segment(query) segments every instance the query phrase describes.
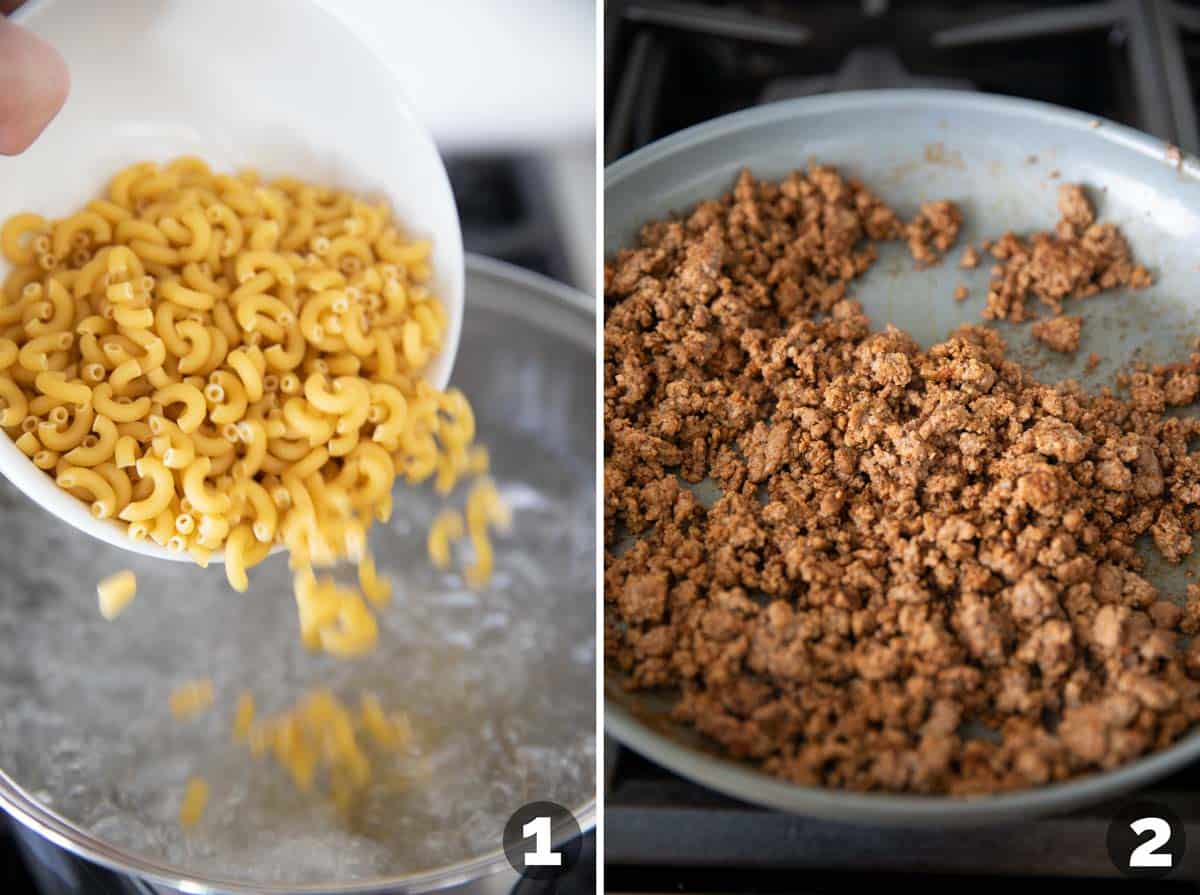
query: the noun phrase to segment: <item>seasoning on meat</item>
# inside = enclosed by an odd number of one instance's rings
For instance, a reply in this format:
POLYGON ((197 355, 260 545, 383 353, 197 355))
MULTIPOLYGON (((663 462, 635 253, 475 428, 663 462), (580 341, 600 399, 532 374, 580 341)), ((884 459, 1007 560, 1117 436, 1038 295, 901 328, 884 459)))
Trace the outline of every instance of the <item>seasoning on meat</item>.
POLYGON ((1058 316, 1034 323, 1030 330, 1033 337, 1053 350, 1063 353, 1074 353, 1079 347, 1083 318, 1078 316, 1058 316))
POLYGON ((1023 322, 1036 316, 1029 303, 1030 296, 1035 297, 1056 316, 1062 313, 1063 300, 1070 298, 1086 298, 1108 289, 1126 286, 1140 289, 1151 285, 1152 279, 1146 268, 1135 262, 1128 244, 1118 228, 1111 223, 1096 223, 1092 206, 1080 184, 1063 183, 1058 189, 1058 206, 1060 217, 1054 232, 1037 232, 1025 240, 1008 231, 991 245, 991 254, 1001 262, 993 272, 983 313, 984 319, 1023 322))
POLYGON ((1192 585, 1182 610, 1150 582, 1135 544, 1146 535, 1169 563, 1187 556, 1200 521, 1200 464, 1187 448, 1200 423, 1163 410, 1200 392, 1200 359, 1133 372, 1129 398, 1085 394, 1076 383, 1045 384, 1007 357, 1001 335, 981 325, 964 327, 927 351, 894 327, 875 332, 846 288, 876 257, 870 239, 895 238, 896 218, 875 195, 826 166, 767 183, 742 173, 731 192, 675 218, 645 224, 636 245, 608 260, 605 272, 605 645, 607 660, 632 688, 673 688, 675 718, 694 726, 729 752, 788 780, 851 789, 967 794, 1029 787, 1111 768, 1170 745, 1200 719, 1200 646, 1178 647, 1178 634, 1200 630, 1200 585, 1192 585))
POLYGON ((938 263, 942 255, 952 247, 956 241, 962 222, 962 214, 957 205, 949 200, 922 203, 918 213, 905 227, 905 236, 910 253, 919 267, 927 267, 938 263))

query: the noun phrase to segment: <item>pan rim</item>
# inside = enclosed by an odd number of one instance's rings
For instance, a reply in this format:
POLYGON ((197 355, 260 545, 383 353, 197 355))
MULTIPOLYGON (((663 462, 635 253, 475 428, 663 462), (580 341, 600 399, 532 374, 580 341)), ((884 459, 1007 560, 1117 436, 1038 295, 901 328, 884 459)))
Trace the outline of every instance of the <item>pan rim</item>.
MULTIPOLYGON (((772 808, 841 822, 934 827, 956 824, 985 825, 1076 808, 1113 797, 1172 772, 1200 757, 1200 726, 1168 748, 1119 767, 1059 783, 1012 792, 972 796, 936 796, 865 793, 790 783, 732 759, 719 757, 681 743, 639 722, 630 710, 605 693, 605 728, 616 740, 675 773, 725 795, 772 808)), ((1081 138, 1103 140, 1178 170, 1192 179, 1200 179, 1200 164, 1184 153, 1177 162, 1168 156, 1169 143, 1108 119, 1038 101, 1001 95, 939 89, 886 89, 844 92, 787 100, 724 115, 662 138, 606 166, 604 173, 605 208, 610 191, 627 179, 682 152, 719 141, 740 132, 833 112, 880 115, 909 110, 944 113, 993 111, 1076 132, 1081 138)))
POLYGON ((1098 137, 1166 164, 1177 165, 1179 170, 1195 178, 1200 178, 1200 166, 1194 158, 1182 152, 1178 164, 1165 155, 1171 145, 1161 139, 1108 119, 1041 101, 999 94, 986 94, 969 91, 931 88, 909 89, 888 89, 849 91, 780 101, 727 114, 689 127, 653 142, 607 165, 604 171, 604 188, 606 192, 634 173, 680 151, 716 141, 731 134, 757 126, 830 112, 896 112, 904 107, 950 113, 958 110, 1007 112, 1059 126, 1067 125, 1090 137, 1098 137))

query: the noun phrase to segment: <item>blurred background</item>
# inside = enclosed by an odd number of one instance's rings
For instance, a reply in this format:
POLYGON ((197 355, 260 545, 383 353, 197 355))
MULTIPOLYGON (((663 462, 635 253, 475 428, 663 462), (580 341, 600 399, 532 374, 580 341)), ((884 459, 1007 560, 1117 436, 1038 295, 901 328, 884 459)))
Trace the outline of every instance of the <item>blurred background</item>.
POLYGON ((466 249, 523 266, 593 293, 595 276, 595 8, 593 0, 522 0, 518 3, 500 3, 489 0, 441 0, 431 3, 398 3, 387 0, 325 0, 325 5, 354 27, 398 74, 420 120, 431 130, 445 158, 460 212, 466 249))

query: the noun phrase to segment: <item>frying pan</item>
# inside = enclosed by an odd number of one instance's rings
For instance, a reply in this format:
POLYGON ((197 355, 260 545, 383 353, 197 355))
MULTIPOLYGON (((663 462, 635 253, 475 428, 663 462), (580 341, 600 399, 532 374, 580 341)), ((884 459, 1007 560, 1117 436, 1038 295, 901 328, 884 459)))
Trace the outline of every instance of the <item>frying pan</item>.
MULTIPOLYGON (((957 253, 966 242, 1002 234, 1054 228, 1057 185, 1074 181, 1087 184, 1099 218, 1119 224, 1138 258, 1155 273, 1155 286, 1142 292, 1107 292, 1076 306, 1085 319, 1081 349, 1073 356, 1055 355, 1033 343, 1026 327, 998 324, 1015 357, 1033 368, 1045 382, 1077 377, 1088 390, 1114 384, 1115 372, 1133 358, 1153 363, 1186 358, 1200 329, 1200 297, 1195 296, 1200 258, 1200 169, 1192 159, 1181 159, 1161 141, 1117 124, 1038 102, 975 93, 932 90, 887 90, 835 94, 763 106, 714 120, 659 141, 611 165, 605 172, 605 254, 633 245, 638 226, 727 191, 743 167, 762 179, 776 179, 817 159, 862 179, 903 217, 911 216, 923 200, 950 198, 962 207, 966 220, 958 245, 938 267, 917 272, 902 244, 881 245, 879 262, 850 288, 878 328, 892 322, 928 347, 962 324, 979 321, 989 275, 987 262, 972 271, 958 269, 957 253), (971 289, 968 300, 956 303, 951 296, 960 283, 971 289), (1093 351, 1102 359, 1090 373, 1084 363, 1093 351)), ((965 798, 855 793, 791 784, 724 757, 695 731, 669 721, 670 700, 663 694, 625 693, 616 672, 606 672, 606 726, 615 738, 674 772, 721 792, 755 803, 834 821, 935 826, 1011 821, 1074 808, 1118 795, 1200 758, 1200 733, 1193 732, 1168 749, 1108 772, 1014 793, 965 798)), ((1170 593, 1183 593, 1186 571, 1200 566, 1197 559, 1169 568, 1151 552, 1146 575, 1170 593)))

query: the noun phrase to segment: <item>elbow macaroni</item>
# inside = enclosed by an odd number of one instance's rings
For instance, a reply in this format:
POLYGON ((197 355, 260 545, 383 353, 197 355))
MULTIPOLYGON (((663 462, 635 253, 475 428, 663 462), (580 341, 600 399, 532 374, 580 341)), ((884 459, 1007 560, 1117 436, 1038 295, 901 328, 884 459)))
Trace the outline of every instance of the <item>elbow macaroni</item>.
POLYGON ((232 727, 233 742, 245 744, 254 757, 272 757, 290 776, 300 791, 317 793, 329 799, 343 820, 348 820, 374 784, 394 793, 403 792, 414 779, 426 777, 431 772, 412 722, 404 712, 388 713, 374 693, 361 693, 357 712, 327 689, 313 689, 282 713, 256 720, 254 699, 248 692, 239 696, 232 727))
POLYGON ((181 802, 179 814, 180 826, 186 830, 195 826, 202 819, 209 797, 209 787, 207 781, 200 777, 193 777, 187 782, 181 802))
MULTIPOLYGON (((483 474, 470 406, 457 391, 439 392, 422 379, 423 366, 441 349, 446 315, 428 289, 430 245, 404 238, 385 207, 286 177, 268 183, 256 175, 214 175, 201 160, 188 157, 164 165, 142 162, 117 173, 103 196, 59 221, 24 211, 0 226, 0 252, 12 265, 0 296, 0 425, 30 459, 101 517, 205 564, 211 551, 224 550, 230 585, 245 590, 248 570, 278 544, 288 549, 298 580, 296 596, 305 644, 338 655, 357 655, 373 646, 378 627, 368 605, 384 606, 391 590, 366 551, 366 532, 391 512, 393 482, 434 480, 439 493, 448 493, 461 478, 483 474), (361 591, 314 579, 309 569, 345 559, 358 563, 361 591)), ((448 565, 450 541, 469 535, 476 560, 464 573, 473 587, 481 584, 492 566, 487 527, 500 520, 494 488, 469 497, 465 524, 436 523, 428 547, 435 564, 448 565)), ((133 587, 122 578, 102 584, 101 602, 122 607, 133 587)))
POLYGON ((104 618, 110 621, 116 618, 133 599, 136 594, 136 577, 132 571, 124 570, 101 581, 98 586, 98 598, 100 611, 104 618))
POLYGON ((214 686, 211 679, 202 679, 183 683, 174 689, 170 695, 169 703, 172 714, 179 719, 184 719, 192 717, 208 710, 214 702, 214 686))

